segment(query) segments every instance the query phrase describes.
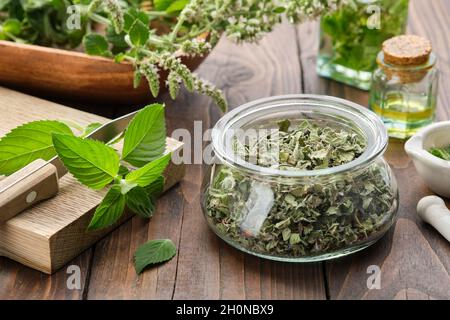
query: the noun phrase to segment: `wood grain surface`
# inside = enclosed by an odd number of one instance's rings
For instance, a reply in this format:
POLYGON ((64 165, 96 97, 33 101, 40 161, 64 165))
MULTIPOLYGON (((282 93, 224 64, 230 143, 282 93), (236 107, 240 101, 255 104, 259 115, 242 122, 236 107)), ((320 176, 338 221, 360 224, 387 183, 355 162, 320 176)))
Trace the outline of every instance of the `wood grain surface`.
MULTIPOLYGON (((205 224, 199 201, 201 182, 206 169, 203 165, 190 165, 182 183, 168 192, 159 200, 157 213, 149 224, 135 217, 70 263, 81 267, 82 282, 80 290, 68 290, 65 283, 68 276, 64 269, 50 277, 26 268, 4 258, 0 258, 0 298, 69 299, 248 299, 417 299, 450 298, 450 244, 433 229, 417 219, 415 207, 421 197, 431 193, 417 174, 411 161, 404 152, 402 141, 391 140, 385 156, 394 170, 400 189, 400 216, 395 226, 378 242, 368 249, 348 257, 330 262, 309 264, 289 264, 267 261, 244 254, 228 246, 214 235, 205 224), (170 262, 149 270, 140 276, 136 276, 132 264, 133 253, 137 246, 148 239, 171 238, 178 246, 177 256, 170 262), (381 289, 367 289, 368 267, 375 265, 381 269, 381 289)), ((318 40, 317 22, 294 26, 284 23, 257 44, 237 46, 224 38, 197 71, 201 76, 212 81, 225 91, 232 108, 256 98, 289 93, 319 93, 342 97, 366 106, 368 101, 367 93, 317 76, 315 70, 318 40)), ((449 30, 450 2, 446 0, 411 0, 409 26, 410 32, 429 37, 439 58, 439 67, 441 71, 438 111, 438 120, 450 119, 450 37, 449 30)), ((202 132, 211 127, 221 115, 207 98, 183 91, 175 102, 165 96, 169 132, 179 128, 202 132), (203 121, 199 130, 193 121, 203 121)), ((118 113, 126 113, 130 108, 123 108, 118 113)))

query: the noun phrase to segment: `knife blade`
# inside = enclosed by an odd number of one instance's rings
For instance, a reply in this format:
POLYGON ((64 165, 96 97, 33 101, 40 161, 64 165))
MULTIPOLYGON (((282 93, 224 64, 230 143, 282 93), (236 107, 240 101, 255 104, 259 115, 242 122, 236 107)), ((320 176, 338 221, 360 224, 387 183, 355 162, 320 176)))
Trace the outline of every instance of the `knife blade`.
MULTIPOLYGON (((59 179, 67 173, 67 170, 57 155, 49 160, 45 161, 40 159, 33 162, 3 180, 0 181, 0 223, 6 221, 38 201, 50 198, 56 194, 59 188, 58 183, 59 179)), ((101 141, 106 143, 111 141, 123 132, 138 111, 135 111, 104 124, 83 138, 88 138, 101 141)))

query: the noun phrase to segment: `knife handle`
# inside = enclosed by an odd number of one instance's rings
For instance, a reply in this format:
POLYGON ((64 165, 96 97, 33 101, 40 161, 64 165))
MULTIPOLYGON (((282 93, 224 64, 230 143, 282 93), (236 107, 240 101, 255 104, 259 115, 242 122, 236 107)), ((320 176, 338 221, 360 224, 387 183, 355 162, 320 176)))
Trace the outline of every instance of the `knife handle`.
POLYGON ((42 200, 47 199, 57 194, 59 188, 57 170, 55 166, 39 158, 11 175, 0 181, 0 196, 0 223, 3 223, 29 207, 42 200), (8 189, 2 190, 6 187, 8 189))

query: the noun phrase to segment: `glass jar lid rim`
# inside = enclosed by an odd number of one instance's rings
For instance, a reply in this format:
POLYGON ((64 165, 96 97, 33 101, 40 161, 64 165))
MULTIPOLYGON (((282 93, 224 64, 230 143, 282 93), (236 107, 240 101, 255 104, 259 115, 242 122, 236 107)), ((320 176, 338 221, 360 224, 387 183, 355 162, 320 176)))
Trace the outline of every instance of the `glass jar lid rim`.
POLYGON ((326 95, 302 94, 291 94, 258 99, 244 104, 232 110, 226 114, 217 122, 212 131, 212 147, 215 154, 222 162, 237 169, 268 176, 303 177, 319 176, 340 173, 363 167, 370 163, 386 150, 388 139, 387 131, 381 119, 374 113, 368 109, 348 100, 326 95), (231 153, 227 146, 231 146, 230 139, 234 136, 229 134, 234 125, 246 117, 254 118, 256 113, 273 109, 279 111, 283 106, 287 106, 300 105, 318 106, 334 108, 338 111, 344 111, 355 114, 352 120, 358 128, 362 130, 366 136, 367 142, 366 150, 357 158, 345 164, 329 168, 312 170, 283 170, 259 166, 246 161, 231 153))

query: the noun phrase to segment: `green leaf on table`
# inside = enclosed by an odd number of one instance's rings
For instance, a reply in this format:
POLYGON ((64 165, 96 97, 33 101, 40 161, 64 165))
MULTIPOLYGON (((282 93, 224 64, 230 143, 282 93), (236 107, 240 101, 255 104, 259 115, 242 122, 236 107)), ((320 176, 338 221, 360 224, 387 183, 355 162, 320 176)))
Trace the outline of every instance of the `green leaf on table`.
POLYGON ((140 246, 137 250, 135 254, 135 269, 138 274, 142 273, 142 272, 146 267, 163 262, 165 262, 173 258, 176 254, 176 247, 170 239, 162 239, 160 240, 153 240, 146 243, 140 246))
POLYGON ((8 175, 13 173, 35 160, 40 159, 48 160, 55 156, 56 152, 53 146, 52 137, 53 132, 68 135, 73 134, 70 128, 62 122, 46 120, 48 121, 33 121, 20 126, 12 130, 0 140, 0 175, 8 175))
POLYGON ((132 25, 129 31, 129 36, 132 44, 139 47, 145 45, 148 39, 149 39, 150 33, 148 26, 144 24, 141 20, 137 19, 136 19, 132 25))
POLYGON ((100 189, 111 183, 118 173, 119 167, 119 157, 114 149, 98 141, 89 139, 83 139, 78 137, 59 134, 53 134, 53 144, 60 158, 69 172, 83 184, 93 189, 100 189))
POLYGON ((126 196, 126 204, 129 209, 133 212, 144 218, 149 218, 152 216, 155 209, 156 208, 154 199, 149 194, 144 188, 137 186, 132 189, 126 193, 125 198, 126 196))
POLYGON ((122 155, 122 159, 137 167, 141 167, 149 162, 162 156, 166 147, 166 133, 164 113, 164 105, 158 104, 152 104, 140 110, 131 121, 125 133, 122 155))
POLYGON ((95 55, 100 56, 111 57, 112 55, 111 51, 109 50, 109 46, 107 41, 105 37, 99 34, 91 33, 92 34, 87 34, 83 39, 83 43, 85 50, 86 53, 90 55, 95 55))
POLYGON ((93 230, 103 228, 110 226, 116 222, 121 216, 125 208, 126 200, 125 195, 122 194, 120 186, 114 184, 108 192, 105 197, 97 208, 91 221, 88 227, 89 230, 93 230))
POLYGON ((161 175, 169 163, 171 156, 170 152, 160 158, 153 161, 142 167, 127 174, 125 178, 126 182, 130 184, 136 184, 141 187, 145 187, 151 184, 157 180, 161 175))

